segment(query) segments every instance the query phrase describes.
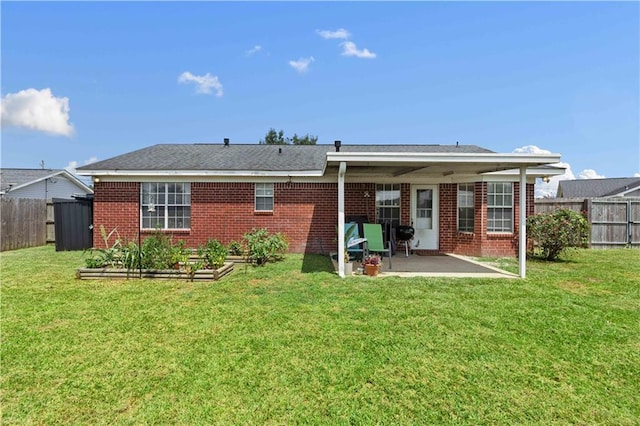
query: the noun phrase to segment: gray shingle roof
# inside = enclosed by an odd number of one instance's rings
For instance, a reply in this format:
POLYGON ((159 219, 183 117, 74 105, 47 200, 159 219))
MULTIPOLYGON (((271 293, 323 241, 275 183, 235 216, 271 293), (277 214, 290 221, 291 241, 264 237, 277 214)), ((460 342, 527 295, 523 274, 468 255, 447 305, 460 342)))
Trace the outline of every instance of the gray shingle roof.
POLYGON ((9 168, 2 168, 0 171, 0 187, 2 190, 6 190, 10 183, 13 188, 24 184, 40 180, 48 176, 61 172, 63 170, 55 169, 31 169, 9 168))
POLYGON ((558 197, 571 198, 591 198, 612 196, 620 193, 632 188, 640 187, 640 178, 606 178, 602 179, 589 179, 567 180, 559 182, 558 197))
MULTIPOLYGON (((262 171, 298 171, 323 170, 327 152, 335 151, 334 145, 285 145, 231 144, 227 146, 220 144, 159 144, 77 168, 80 170, 133 170, 150 171, 173 170, 214 170, 245 171, 249 170, 262 171)), ((408 152, 431 153, 492 153, 492 151, 472 145, 343 145, 340 152, 408 152)))

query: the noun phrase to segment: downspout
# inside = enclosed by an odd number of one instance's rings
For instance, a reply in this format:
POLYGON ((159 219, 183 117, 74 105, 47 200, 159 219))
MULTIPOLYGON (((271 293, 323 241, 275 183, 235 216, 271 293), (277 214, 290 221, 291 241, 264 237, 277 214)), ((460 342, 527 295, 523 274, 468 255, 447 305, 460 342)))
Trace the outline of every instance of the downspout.
POLYGON ((345 243, 344 245, 345 233, 344 227, 345 221, 345 213, 344 190, 344 183, 346 171, 346 162, 341 162, 339 167, 338 176, 338 223, 337 227, 338 233, 338 273, 340 277, 345 278, 345 264, 344 260, 345 250, 345 243))
POLYGON ((527 190, 526 185, 526 166, 520 166, 520 192, 519 206, 520 210, 519 215, 519 274, 522 279, 526 278, 526 244, 527 240, 526 229, 526 194, 527 190))

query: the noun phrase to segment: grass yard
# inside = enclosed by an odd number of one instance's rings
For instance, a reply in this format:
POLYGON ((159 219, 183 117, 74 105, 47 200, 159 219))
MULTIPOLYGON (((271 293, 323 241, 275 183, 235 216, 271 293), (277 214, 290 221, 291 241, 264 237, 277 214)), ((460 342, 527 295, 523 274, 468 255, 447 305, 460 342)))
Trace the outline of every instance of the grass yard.
MULTIPOLYGON (((222 424, 445 424, 637 424, 640 417, 640 252, 636 250, 580 251, 560 263, 529 262, 527 280, 388 278, 355 277, 342 280, 331 273, 329 260, 319 256, 290 255, 285 261, 262 268, 241 267, 218 283, 138 280, 122 281, 81 281, 74 278, 75 269, 83 264, 80 252, 56 252, 51 246, 1 253, 1 402, 3 424, 138 424, 143 423, 222 424)), ((515 272, 518 264, 512 259, 503 265, 515 272)))

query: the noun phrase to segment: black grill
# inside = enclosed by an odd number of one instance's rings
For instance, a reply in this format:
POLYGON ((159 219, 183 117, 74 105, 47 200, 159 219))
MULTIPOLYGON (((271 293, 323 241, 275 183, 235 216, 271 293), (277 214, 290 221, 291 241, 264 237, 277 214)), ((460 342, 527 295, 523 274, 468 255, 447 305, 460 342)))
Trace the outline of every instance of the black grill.
POLYGON ((399 225, 401 226, 396 227, 396 239, 399 241, 407 241, 413 238, 415 231, 413 227, 405 225, 399 225))

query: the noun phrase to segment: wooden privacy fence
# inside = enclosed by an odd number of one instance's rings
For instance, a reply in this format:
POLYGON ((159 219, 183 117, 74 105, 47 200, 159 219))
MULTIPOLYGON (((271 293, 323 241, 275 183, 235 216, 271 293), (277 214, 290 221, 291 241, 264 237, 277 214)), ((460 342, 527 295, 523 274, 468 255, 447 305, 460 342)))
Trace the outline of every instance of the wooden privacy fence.
POLYGON ((565 199, 560 198, 556 199, 535 199, 535 213, 547 213, 561 208, 568 209, 581 213, 586 217, 590 225, 591 233, 589 247, 603 249, 629 246, 634 247, 640 247, 640 198, 621 198, 565 199))
POLYGON ((0 250, 3 251, 15 249, 45 245, 47 241, 47 210, 46 201, 41 199, 6 198, 2 198, 0 204, 0 215, 1 219, 0 234, 0 250))

